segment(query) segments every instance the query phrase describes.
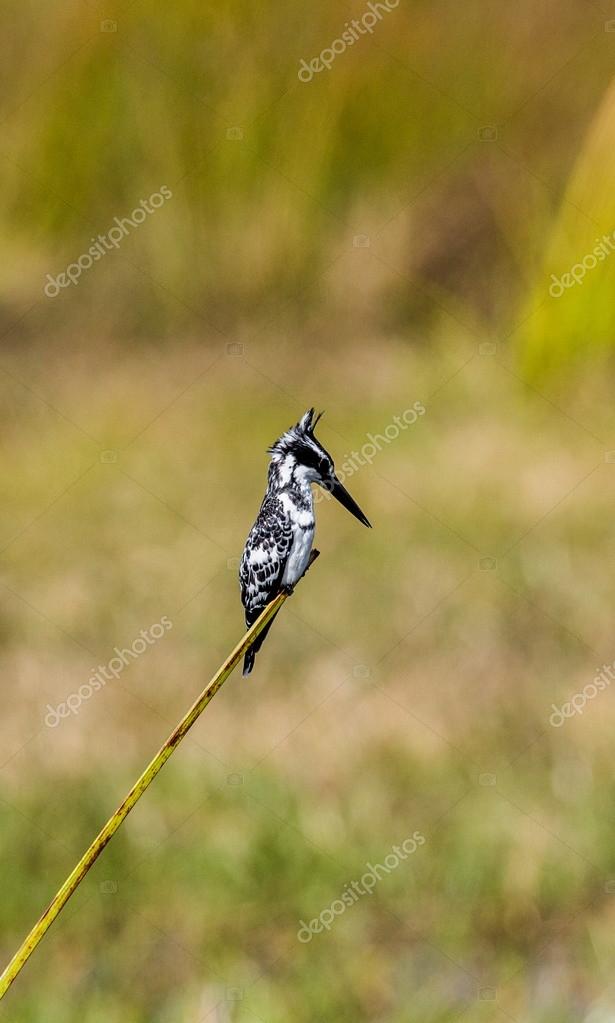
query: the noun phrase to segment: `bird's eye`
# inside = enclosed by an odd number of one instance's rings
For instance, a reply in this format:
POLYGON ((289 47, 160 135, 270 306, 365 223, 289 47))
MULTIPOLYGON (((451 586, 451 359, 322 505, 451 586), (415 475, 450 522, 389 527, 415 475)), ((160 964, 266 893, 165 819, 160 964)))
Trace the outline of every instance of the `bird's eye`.
POLYGON ((321 459, 319 465, 319 472, 321 476, 325 477, 329 475, 329 465, 327 459, 321 459))

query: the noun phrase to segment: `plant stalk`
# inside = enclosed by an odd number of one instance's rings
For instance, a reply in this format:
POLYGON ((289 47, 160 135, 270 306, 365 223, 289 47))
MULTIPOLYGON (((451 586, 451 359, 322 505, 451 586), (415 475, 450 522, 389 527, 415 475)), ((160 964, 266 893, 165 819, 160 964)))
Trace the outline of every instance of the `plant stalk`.
MULTIPOLYGON (((209 703, 225 682, 251 645, 281 607, 289 594, 282 592, 266 607, 210 681, 135 783, 125 798, 93 841, 19 948, 0 977, 0 1000, 4 996, 32 953, 124 820, 209 703)), ((318 551, 312 551, 308 569, 318 555, 318 551)))

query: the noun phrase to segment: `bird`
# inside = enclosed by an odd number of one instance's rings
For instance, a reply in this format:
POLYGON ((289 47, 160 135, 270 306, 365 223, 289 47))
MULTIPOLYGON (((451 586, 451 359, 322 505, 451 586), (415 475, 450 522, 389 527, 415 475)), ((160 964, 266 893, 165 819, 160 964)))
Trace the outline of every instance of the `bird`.
MULTIPOLYGON (((289 594, 308 568, 315 529, 313 484, 317 484, 334 497, 365 526, 371 528, 370 522, 337 477, 332 457, 315 436, 314 430, 323 413, 316 415, 314 408, 309 408, 298 422, 283 433, 268 449, 271 460, 269 465, 267 489, 255 522, 249 533, 239 565, 239 581, 247 628, 251 626, 266 606, 281 592, 289 594)), ((244 655, 243 676, 250 675, 256 656, 273 622, 273 618, 244 655)))

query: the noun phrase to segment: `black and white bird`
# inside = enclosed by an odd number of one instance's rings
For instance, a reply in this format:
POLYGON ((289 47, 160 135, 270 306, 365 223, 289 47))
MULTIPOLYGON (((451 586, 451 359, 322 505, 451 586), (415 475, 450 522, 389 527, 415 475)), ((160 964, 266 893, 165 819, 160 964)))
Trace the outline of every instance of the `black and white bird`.
MULTIPOLYGON (((312 407, 302 417, 298 423, 282 434, 268 450, 271 458, 268 474, 268 486, 256 520, 248 536, 240 564, 239 579, 247 627, 251 626, 268 603, 284 589, 290 593, 306 570, 312 548, 315 526, 312 483, 318 484, 330 493, 366 527, 371 524, 337 477, 331 456, 314 436, 314 429, 322 414, 315 417, 312 407)), ((244 657, 243 676, 251 673, 255 658, 274 620, 265 627, 244 657)))

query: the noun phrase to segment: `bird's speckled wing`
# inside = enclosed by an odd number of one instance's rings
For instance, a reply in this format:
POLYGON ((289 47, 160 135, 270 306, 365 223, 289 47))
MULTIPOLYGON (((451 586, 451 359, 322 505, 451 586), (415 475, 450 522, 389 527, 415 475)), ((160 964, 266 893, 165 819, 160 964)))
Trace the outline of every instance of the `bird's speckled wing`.
POLYGON ((242 602, 245 608, 246 622, 248 626, 252 624, 266 605, 279 593, 284 570, 292 545, 292 529, 290 520, 278 496, 267 496, 263 502, 256 521, 249 534, 240 564, 239 576, 242 602))

